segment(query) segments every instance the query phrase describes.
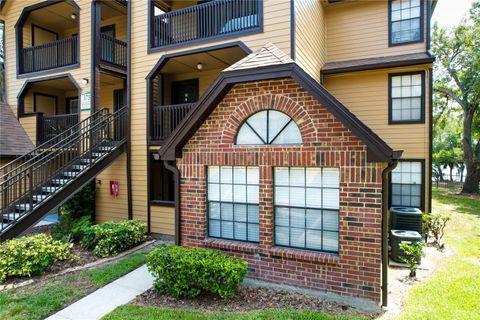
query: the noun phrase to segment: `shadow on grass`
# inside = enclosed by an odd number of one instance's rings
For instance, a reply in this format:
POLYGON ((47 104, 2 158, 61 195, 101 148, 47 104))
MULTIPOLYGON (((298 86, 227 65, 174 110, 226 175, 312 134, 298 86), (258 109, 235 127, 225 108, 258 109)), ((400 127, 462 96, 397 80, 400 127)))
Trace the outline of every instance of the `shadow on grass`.
POLYGON ((463 194, 458 193, 458 189, 433 188, 432 192, 437 201, 442 204, 452 206, 457 213, 462 213, 466 214, 473 215, 480 217, 480 196, 472 195, 471 196, 463 194))

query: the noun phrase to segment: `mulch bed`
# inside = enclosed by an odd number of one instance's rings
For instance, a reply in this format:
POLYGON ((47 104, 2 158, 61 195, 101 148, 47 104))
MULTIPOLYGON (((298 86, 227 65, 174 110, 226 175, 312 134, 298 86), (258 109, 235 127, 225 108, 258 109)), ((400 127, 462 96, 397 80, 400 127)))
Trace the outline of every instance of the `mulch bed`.
POLYGON ((287 309, 302 310, 319 311, 334 315, 361 315, 370 317, 375 315, 362 312, 352 307, 334 302, 324 300, 320 298, 307 295, 300 293, 274 290, 274 289, 240 286, 236 297, 223 300, 215 296, 209 295, 205 295, 194 298, 179 298, 166 294, 157 293, 153 288, 140 295, 130 303, 146 306, 150 306, 162 308, 184 309, 204 311, 225 312, 242 312, 271 309, 287 309))

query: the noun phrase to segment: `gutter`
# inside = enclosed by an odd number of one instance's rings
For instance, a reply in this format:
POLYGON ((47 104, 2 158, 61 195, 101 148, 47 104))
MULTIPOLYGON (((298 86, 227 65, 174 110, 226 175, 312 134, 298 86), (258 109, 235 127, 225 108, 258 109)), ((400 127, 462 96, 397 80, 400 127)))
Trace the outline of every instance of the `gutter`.
POLYGON ((398 159, 393 159, 383 171, 382 174, 382 240, 382 294, 382 305, 383 307, 387 306, 388 302, 388 240, 388 201, 389 186, 388 179, 389 175, 396 167, 398 163, 398 159))
POLYGON ((174 181, 175 197, 175 216, 174 220, 175 228, 175 244, 179 246, 181 245, 180 236, 180 172, 174 161, 170 161, 164 160, 164 164, 165 168, 173 173, 175 182, 174 181))

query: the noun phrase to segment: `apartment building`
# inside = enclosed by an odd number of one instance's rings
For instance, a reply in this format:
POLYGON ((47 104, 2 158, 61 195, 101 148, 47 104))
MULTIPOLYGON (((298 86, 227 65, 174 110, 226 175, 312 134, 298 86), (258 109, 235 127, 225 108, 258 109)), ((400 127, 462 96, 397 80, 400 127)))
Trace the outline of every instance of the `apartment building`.
POLYGON ((313 0, 111 1, 67 0, 58 1, 2 0, 0 17, 6 24, 6 84, 8 105, 37 149, 3 167, 4 175, 2 238, 15 237, 91 180, 97 185, 95 220, 100 221, 134 219, 145 221, 151 233, 174 239, 177 244, 221 249, 248 260, 251 278, 358 298, 386 304, 386 285, 388 208, 393 205, 410 206, 430 211, 431 89, 430 16, 436 2, 428 0, 342 1, 313 0))

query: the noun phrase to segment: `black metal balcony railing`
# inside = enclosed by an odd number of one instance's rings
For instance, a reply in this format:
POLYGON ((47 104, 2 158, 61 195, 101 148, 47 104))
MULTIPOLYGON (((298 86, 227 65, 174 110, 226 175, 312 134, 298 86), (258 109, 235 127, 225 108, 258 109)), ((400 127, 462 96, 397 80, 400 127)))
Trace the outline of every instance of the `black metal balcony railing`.
POLYGON ((29 47, 22 50, 22 62, 21 69, 22 73, 27 73, 41 71, 65 66, 78 63, 78 36, 59 40, 36 46, 29 47))
POLYGON ((54 137, 72 128, 79 122, 79 114, 63 114, 65 115, 46 116, 41 118, 42 122, 39 127, 40 131, 37 138, 37 143, 42 144, 50 140, 54 137))
POLYGON ((104 34, 101 34, 101 55, 100 60, 104 62, 110 63, 115 65, 123 67, 127 67, 127 43, 104 34))
POLYGON ((260 27, 262 10, 261 11, 262 0, 216 0, 155 16, 153 23, 153 30, 152 39, 154 47, 160 47, 209 38, 241 32, 253 29, 260 27))
POLYGON ((185 104, 169 105, 161 106, 157 106, 153 107, 152 112, 151 124, 150 133, 150 139, 153 141, 163 141, 168 138, 173 131, 180 123, 185 117, 188 113, 195 105, 197 103, 189 103, 185 104))

